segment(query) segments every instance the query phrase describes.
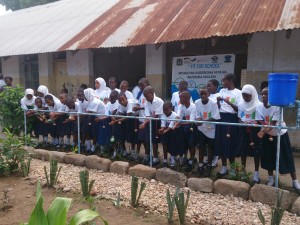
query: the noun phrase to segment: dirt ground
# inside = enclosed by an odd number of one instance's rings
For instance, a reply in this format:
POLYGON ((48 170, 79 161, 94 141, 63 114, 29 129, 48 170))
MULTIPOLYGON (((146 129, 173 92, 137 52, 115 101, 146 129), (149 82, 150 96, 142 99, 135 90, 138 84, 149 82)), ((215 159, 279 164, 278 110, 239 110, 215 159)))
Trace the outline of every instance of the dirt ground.
MULTIPOLYGON (((10 177, 0 177, 0 225, 12 225, 19 224, 22 222, 28 222, 31 213, 35 205, 36 200, 35 195, 36 185, 31 183, 27 180, 15 175, 10 177), (7 196, 8 204, 3 203, 5 201, 3 192, 6 188, 11 188, 7 196)), ((123 206, 118 209, 114 207, 112 202, 104 200, 96 200, 93 206, 94 206, 103 218, 108 221, 109 225, 126 225, 124 224, 137 225, 143 224, 147 225, 168 224, 167 219, 150 213, 141 208, 134 210, 123 206)), ((60 196, 69 197, 73 198, 72 204, 67 216, 73 216, 77 211, 89 208, 87 203, 82 201, 82 197, 67 193, 56 192, 55 190, 44 187, 42 191, 44 198, 44 210, 46 211, 55 197, 60 196)), ((103 224, 99 220, 95 224, 103 224)))

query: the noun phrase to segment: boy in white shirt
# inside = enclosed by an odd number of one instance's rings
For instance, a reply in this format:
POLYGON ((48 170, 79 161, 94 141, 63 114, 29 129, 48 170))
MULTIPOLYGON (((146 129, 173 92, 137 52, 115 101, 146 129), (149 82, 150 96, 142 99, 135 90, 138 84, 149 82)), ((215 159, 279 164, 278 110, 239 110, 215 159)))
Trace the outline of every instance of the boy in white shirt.
MULTIPOLYGON (((184 129, 185 134, 183 138, 184 139, 185 147, 188 147, 190 151, 190 157, 186 170, 187 172, 191 172, 193 169, 193 163, 195 156, 195 131, 194 133, 195 128, 196 128, 194 124, 190 122, 176 122, 174 126, 175 129, 182 125, 184 129)), ((184 91, 179 95, 181 104, 179 105, 177 115, 177 119, 185 120, 187 121, 191 121, 195 120, 196 112, 196 108, 195 104, 190 102, 191 95, 188 91, 184 91)), ((183 160, 180 156, 180 163, 181 165, 183 160)), ((184 153, 187 155, 187 152, 184 153)))
MULTIPOLYGON (((201 175, 205 175, 206 177, 210 176, 212 164, 214 144, 215 140, 215 124, 197 123, 198 130, 196 131, 199 151, 199 162, 198 173, 201 175), (203 161, 205 152, 206 144, 208 148, 208 166, 205 172, 203 161)), ((212 121, 219 120, 220 116, 218 107, 217 102, 209 98, 209 93, 206 87, 199 90, 200 94, 200 99, 195 101, 196 109, 196 120, 205 121, 212 121)))
POLYGON ((120 93, 121 93, 125 94, 127 99, 134 99, 134 98, 133 94, 129 91, 128 90, 128 85, 129 85, 128 81, 124 80, 120 83, 120 93))
MULTIPOLYGON (((179 96, 183 91, 187 91, 188 89, 188 83, 184 80, 180 82, 178 87, 179 91, 173 93, 172 96, 171 101, 174 108, 174 112, 177 113, 178 109, 178 108, 180 105, 181 104, 179 96)), ((190 101, 192 104, 193 102, 192 97, 191 96, 190 101)))
MULTIPOLYGON (((158 131, 160 128, 160 120, 152 120, 152 141, 150 138, 149 124, 150 120, 145 120, 140 126, 139 128, 145 130, 145 135, 146 139, 145 142, 149 143, 148 145, 147 143, 147 148, 145 151, 145 156, 143 162, 143 164, 148 164, 149 160, 150 148, 148 148, 150 141, 153 143, 153 161, 152 165, 156 165, 159 164, 158 153, 158 144, 160 141, 160 139, 158 135, 158 131)), ((163 100, 156 96, 155 95, 154 88, 150 86, 149 86, 145 88, 143 93, 146 99, 145 110, 146 117, 160 118, 163 113, 163 100)))

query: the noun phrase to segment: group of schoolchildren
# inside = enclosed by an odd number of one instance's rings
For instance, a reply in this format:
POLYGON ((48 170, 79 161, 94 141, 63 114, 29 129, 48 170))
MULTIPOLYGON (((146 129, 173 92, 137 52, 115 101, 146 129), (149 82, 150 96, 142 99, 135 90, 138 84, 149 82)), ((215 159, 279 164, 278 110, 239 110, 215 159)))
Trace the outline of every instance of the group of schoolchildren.
MULTIPOLYGON (((138 85, 133 92, 128 91, 128 81, 121 81, 119 90, 117 87, 117 80, 114 76, 109 79, 109 88, 104 79, 99 77, 95 81, 95 89, 89 88, 85 85, 81 85, 75 98, 69 96, 65 87, 58 98, 48 92, 48 88, 43 85, 39 86, 35 98, 33 89, 26 89, 25 95, 21 100, 21 105, 29 117, 37 118, 34 129, 35 135, 43 137, 44 144, 49 144, 48 135, 52 136, 52 144, 59 148, 63 145, 71 146, 70 138, 73 134, 73 146, 79 139, 86 152, 91 154, 97 152, 97 146, 100 146, 99 151, 112 141, 118 142, 124 157, 138 158, 143 143, 145 151, 142 163, 148 165, 150 160, 150 143, 152 143, 153 151, 152 166, 160 163, 158 156, 158 144, 162 142, 163 150, 163 167, 175 168, 176 162, 180 166, 185 166, 185 171, 192 171, 195 167, 196 161, 196 147, 199 151, 197 171, 200 175, 209 176, 212 168, 216 166, 220 157, 222 162, 222 169, 216 174, 220 178, 228 174, 227 159, 231 163, 235 162, 235 157, 241 157, 241 164, 246 168, 246 160, 248 156, 254 157, 255 169, 252 184, 260 183, 259 170, 260 164, 263 169, 267 170, 269 175, 267 185, 271 186, 275 183, 273 173, 276 167, 277 129, 243 126, 226 125, 232 123, 271 125, 276 125, 279 119, 280 111, 279 107, 268 105, 268 89, 267 85, 261 88, 261 102, 254 86, 248 84, 243 86, 242 90, 235 88, 235 75, 227 74, 222 79, 222 89, 218 92, 218 80, 209 80, 207 85, 199 89, 199 99, 194 102, 188 89, 187 81, 181 81, 178 87, 179 91, 173 93, 171 101, 164 101, 156 95, 147 78, 140 79, 138 85), (76 112, 85 114, 80 115, 80 137, 78 137, 77 117, 76 112), (125 142, 130 143, 130 150, 126 151, 125 142), (41 111, 33 111, 29 109, 42 110, 49 110, 48 114, 41 111), (212 123, 214 121, 226 123, 216 125, 212 123), (168 154, 170 154, 170 161, 168 164, 168 154), (152 127, 150 136, 150 122, 152 127), (207 159, 204 158, 207 152, 207 159)), ((294 187, 300 194, 300 185, 297 179, 291 147, 287 130, 281 129, 279 173, 284 174, 290 173, 294 187)), ((112 157, 116 157, 116 151, 112 157)), ((285 126, 283 121, 281 126, 285 126)))

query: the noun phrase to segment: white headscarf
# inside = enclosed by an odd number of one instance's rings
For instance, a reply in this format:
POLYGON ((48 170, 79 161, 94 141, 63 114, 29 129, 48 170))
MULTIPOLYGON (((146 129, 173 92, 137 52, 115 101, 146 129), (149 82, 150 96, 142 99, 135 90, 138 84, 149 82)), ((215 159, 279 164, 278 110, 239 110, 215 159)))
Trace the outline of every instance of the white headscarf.
POLYGON ((21 100, 21 105, 23 109, 27 109, 29 105, 30 106, 34 106, 35 102, 35 98, 36 98, 34 95, 34 90, 32 89, 26 89, 25 91, 25 95, 21 100), (27 95, 32 95, 32 98, 30 99, 27 98, 27 95))
POLYGON ((104 79, 100 77, 99 77, 94 81, 96 81, 100 83, 100 87, 97 89, 95 90, 98 92, 105 90, 107 90, 106 83, 104 79))
POLYGON ((95 95, 95 91, 91 88, 88 88, 84 90, 84 95, 88 102, 90 102, 94 99, 95 95))
POLYGON ((241 104, 243 104, 244 108, 247 113, 253 113, 251 112, 255 111, 256 107, 259 103, 258 96, 257 92, 254 86, 247 84, 245 85, 244 85, 242 89, 242 93, 244 93, 252 95, 252 98, 250 102, 245 102, 242 98, 241 104))
POLYGON ((44 95, 44 97, 49 93, 48 88, 46 86, 42 85, 40 85, 37 90, 37 92, 43 93, 44 95))

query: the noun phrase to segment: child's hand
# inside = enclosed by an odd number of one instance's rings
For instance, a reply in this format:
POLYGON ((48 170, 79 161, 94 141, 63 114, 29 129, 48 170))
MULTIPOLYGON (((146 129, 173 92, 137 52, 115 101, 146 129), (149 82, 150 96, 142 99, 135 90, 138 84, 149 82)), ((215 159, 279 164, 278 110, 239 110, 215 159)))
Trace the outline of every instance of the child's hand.
POLYGON ((133 107, 133 111, 135 111, 135 112, 139 110, 140 108, 139 104, 138 106, 133 107))
POLYGON ((145 124, 143 122, 139 127, 139 129, 145 129, 145 124))
POLYGON ((218 98, 217 96, 217 101, 219 102, 223 100, 223 98, 219 96, 218 98))
POLYGON ((158 134, 162 135, 164 131, 163 127, 162 129, 161 127, 158 131, 158 134))
POLYGON ((264 137, 265 133, 263 129, 261 130, 257 133, 258 138, 262 139, 264 137))
POLYGON ((164 134, 168 133, 168 129, 167 129, 163 131, 163 135, 164 134))
POLYGON ((95 120, 96 122, 100 122, 100 118, 96 117, 95 120))
POLYGON ((174 125, 173 129, 175 129, 179 127, 180 125, 179 121, 178 123, 177 121, 174 125))
POLYGON ((108 101, 109 103, 109 98, 104 98, 103 102, 104 102, 106 105, 108 101))

